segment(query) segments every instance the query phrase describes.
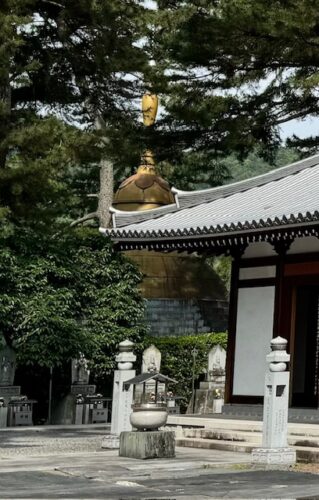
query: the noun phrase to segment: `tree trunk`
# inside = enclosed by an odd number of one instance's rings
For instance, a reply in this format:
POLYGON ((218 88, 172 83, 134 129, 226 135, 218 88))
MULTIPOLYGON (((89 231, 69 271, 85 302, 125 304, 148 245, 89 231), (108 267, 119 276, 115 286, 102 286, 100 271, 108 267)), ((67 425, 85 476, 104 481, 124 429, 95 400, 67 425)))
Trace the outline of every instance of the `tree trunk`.
MULTIPOLYGON (((114 183, 113 162, 105 158, 101 158, 99 166, 100 170, 100 183, 99 192, 97 196, 98 200, 98 204, 96 212, 90 213, 71 223, 72 227, 93 219, 97 218, 99 223, 99 227, 107 228, 110 224, 111 220, 110 207, 112 206, 113 198, 114 183)), ((106 144, 107 141, 106 136, 103 140, 106 144)), ((100 124, 99 126, 96 128, 100 128, 100 124)))
POLYGON ((97 216, 99 220, 99 226, 106 228, 110 225, 111 215, 109 211, 112 204, 113 198, 114 181, 113 176, 113 164, 110 160, 102 159, 100 162, 100 188, 98 200, 97 216))
MULTIPOLYGON (((3 128, 5 134, 7 132, 10 126, 11 104, 11 87, 9 77, 6 82, 0 89, 0 102, 2 105, 3 113, 1 116, 1 128, 3 128)), ((4 168, 6 164, 8 149, 7 151, 7 147, 0 147, 0 168, 4 168)), ((5 137, 0 137, 1 141, 5 137)))

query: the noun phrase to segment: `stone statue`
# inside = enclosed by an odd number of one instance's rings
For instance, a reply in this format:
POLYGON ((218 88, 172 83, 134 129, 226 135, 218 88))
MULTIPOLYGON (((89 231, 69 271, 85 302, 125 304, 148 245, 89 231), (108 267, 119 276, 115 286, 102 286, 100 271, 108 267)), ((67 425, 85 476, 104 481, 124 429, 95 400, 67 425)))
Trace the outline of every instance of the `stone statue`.
POLYGON ((161 352, 153 345, 151 345, 151 346, 144 350, 142 358, 142 373, 153 372, 160 372, 161 360, 161 352))
POLYGON ((215 381, 220 381, 224 380, 225 375, 226 355, 226 351, 222 346, 218 344, 211 349, 208 354, 208 368, 209 380, 215 381))
POLYGON ((16 365, 16 356, 14 350, 8 346, 5 346, 0 352, 0 386, 12 386, 14 382, 15 371, 16 365))
POLYGON ((88 368, 88 363, 86 359, 82 353, 78 359, 76 359, 72 360, 72 385, 88 385, 89 383, 90 370, 88 368))

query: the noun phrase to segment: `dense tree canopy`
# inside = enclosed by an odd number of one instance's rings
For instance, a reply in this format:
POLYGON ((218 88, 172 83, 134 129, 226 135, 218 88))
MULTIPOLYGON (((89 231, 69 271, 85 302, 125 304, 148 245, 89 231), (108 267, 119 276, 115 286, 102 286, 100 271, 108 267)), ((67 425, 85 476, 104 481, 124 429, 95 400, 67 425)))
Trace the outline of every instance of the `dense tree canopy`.
POLYGON ((136 289, 140 276, 133 266, 121 256, 115 254, 110 243, 96 232, 70 230, 70 223, 97 201, 86 196, 99 191, 99 161, 106 157, 117 161, 119 139, 125 130, 135 131, 139 127, 136 110, 130 103, 142 93, 143 73, 148 68, 147 58, 139 44, 142 35, 144 8, 133 0, 100 2, 83 0, 3 0, 0 6, 0 288, 0 330, 7 342, 16 348, 20 362, 52 366, 84 352, 92 361, 96 372, 104 372, 113 365, 115 344, 127 337, 137 340, 143 335, 143 301, 136 289), (98 118, 103 124, 104 130, 94 124, 98 118), (110 140, 102 140, 108 134, 110 140))
POLYGON ((106 373, 113 367, 118 342, 127 338, 140 342, 145 332, 143 300, 136 287, 141 277, 135 267, 120 254, 113 252, 111 246, 94 230, 83 229, 79 230, 42 233, 28 229, 22 229, 7 239, 1 238, 0 255, 0 330, 7 343, 14 346, 17 350, 19 361, 26 364, 31 363, 46 366, 56 366, 82 352, 91 360, 96 373, 106 373))
MULTIPOLYGON (((97 369, 107 368, 111 358, 105 359, 106 345, 112 357, 114 344, 126 336, 139 339, 143 334, 141 298, 134 292, 138 276, 130 264, 113 254, 109 244, 97 235, 70 229, 70 223, 89 211, 97 215, 95 194, 105 186, 112 195, 113 164, 116 178, 127 175, 137 166, 139 153, 150 146, 159 160, 162 173, 178 188, 206 187, 227 181, 229 177, 242 178, 241 164, 234 155, 248 156, 245 169, 252 174, 268 166, 255 156, 266 153, 279 164, 276 149, 279 145, 278 125, 293 118, 317 115, 318 17, 315 4, 309 0, 284 1, 246 0, 158 0, 156 9, 148 9, 148 3, 136 0, 2 0, 0 7, 0 223, 1 234, 0 285, 0 328, 7 341, 15 345, 22 361, 32 361, 47 365, 60 363, 82 350, 95 361, 97 369), (146 129, 140 124, 137 102, 147 88, 160 94, 162 108, 157 125, 146 129), (100 182, 99 171, 107 173, 100 182), (112 163, 101 165, 101 159, 112 163)), ((306 144, 314 147, 319 140, 316 136, 306 144)), ((99 214, 107 212, 107 205, 99 205, 99 214)))
MULTIPOLYGON (((278 126, 293 119, 301 119, 311 116, 318 116, 319 48, 319 20, 318 5, 311 0, 271 1, 267 0, 196 0, 190 3, 179 0, 158 0, 157 26, 154 30, 151 49, 158 64, 156 68, 158 79, 167 95, 166 107, 167 111, 166 126, 176 130, 171 139, 212 154, 239 152, 243 154, 258 145, 265 146, 268 154, 279 144, 278 126), (166 71, 166 80, 160 76, 166 71)), ((314 130, 313 136, 304 141, 293 140, 301 147, 310 149, 319 145, 319 132, 314 130)))
MULTIPOLYGON (((117 162, 122 168, 127 149, 122 147, 119 154, 119 141, 140 127, 132 101, 144 91, 144 74, 148 69, 147 58, 139 43, 144 29, 143 18, 145 9, 133 0, 113 0, 105 2, 70 0, 3 0, 0 8, 0 205, 19 215, 39 201, 48 204, 50 197, 55 195, 57 186, 48 181, 47 173, 55 170, 60 176, 70 161, 90 166, 104 156, 114 159, 121 157, 122 162, 117 162), (105 131, 95 130, 94 126, 97 117, 101 118, 109 136, 109 141, 101 141, 100 137, 105 131)), ((129 156, 136 155, 137 144, 129 156)))

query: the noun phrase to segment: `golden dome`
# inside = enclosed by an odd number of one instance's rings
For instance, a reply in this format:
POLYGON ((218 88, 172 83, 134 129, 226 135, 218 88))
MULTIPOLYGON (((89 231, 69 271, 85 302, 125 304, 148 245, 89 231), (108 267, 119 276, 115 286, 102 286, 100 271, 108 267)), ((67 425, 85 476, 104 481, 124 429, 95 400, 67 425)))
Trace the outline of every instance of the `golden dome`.
POLYGON ((154 159, 151 151, 145 151, 142 157, 141 162, 136 174, 123 181, 115 194, 113 204, 114 208, 126 211, 139 211, 146 210, 174 203, 174 197, 167 182, 156 173, 154 159))

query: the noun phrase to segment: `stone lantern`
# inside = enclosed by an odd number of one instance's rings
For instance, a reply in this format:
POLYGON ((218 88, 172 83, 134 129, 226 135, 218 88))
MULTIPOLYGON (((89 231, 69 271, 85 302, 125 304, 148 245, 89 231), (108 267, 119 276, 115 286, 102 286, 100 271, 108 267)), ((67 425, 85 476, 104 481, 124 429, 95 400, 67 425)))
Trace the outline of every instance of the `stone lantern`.
POLYGON ((167 386, 168 383, 176 383, 176 381, 157 372, 151 372, 138 375, 124 382, 124 387, 127 391, 133 386, 133 396, 134 402, 131 407, 133 411, 130 416, 130 421, 135 430, 128 432, 122 432, 120 436, 120 448, 119 455, 125 457, 142 459, 151 458, 170 458, 175 456, 175 432, 159 430, 167 421, 167 406, 166 402, 167 386), (136 388, 136 387, 142 384, 143 389, 141 398, 138 404, 135 400, 136 388), (151 381, 155 381, 155 388, 153 393, 147 393, 146 388, 146 384, 151 381), (163 393, 158 391, 159 384, 164 385, 165 388, 163 393))
POLYGON ((131 406, 133 411, 130 416, 130 421, 133 427, 140 431, 158 430, 161 427, 166 424, 168 414, 167 409, 166 397, 167 393, 167 383, 176 383, 176 381, 168 377, 156 372, 150 372, 148 373, 143 373, 125 382, 124 385, 127 389, 131 386, 133 386, 133 396, 134 404, 131 406), (136 386, 142 385, 143 389, 139 403, 136 400, 136 386), (151 381, 155 382, 154 392, 148 393, 146 391, 146 385, 151 381), (159 384, 164 385, 164 392, 158 392, 159 384))

